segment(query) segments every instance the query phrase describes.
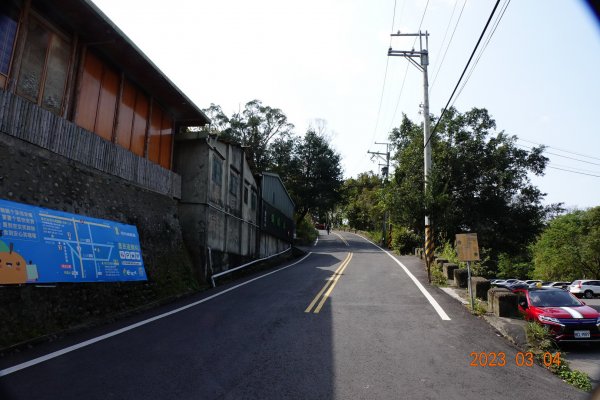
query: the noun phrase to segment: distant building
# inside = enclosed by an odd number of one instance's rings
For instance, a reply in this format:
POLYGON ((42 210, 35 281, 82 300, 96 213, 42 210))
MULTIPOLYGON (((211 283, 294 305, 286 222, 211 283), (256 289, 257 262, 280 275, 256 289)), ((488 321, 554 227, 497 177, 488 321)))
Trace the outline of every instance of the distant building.
POLYGON ((295 229, 293 220, 295 207, 294 203, 279 176, 273 173, 264 172, 258 175, 261 199, 260 223, 261 233, 259 253, 261 257, 283 251, 292 242, 295 229))
POLYGON ((220 140, 203 132, 187 132, 176 135, 174 169, 182 178, 182 193, 179 210, 185 240, 201 279, 259 257, 266 257, 290 248, 293 238, 293 221, 294 205, 279 177, 275 174, 263 173, 257 182, 248 164, 242 147, 237 144, 220 140))

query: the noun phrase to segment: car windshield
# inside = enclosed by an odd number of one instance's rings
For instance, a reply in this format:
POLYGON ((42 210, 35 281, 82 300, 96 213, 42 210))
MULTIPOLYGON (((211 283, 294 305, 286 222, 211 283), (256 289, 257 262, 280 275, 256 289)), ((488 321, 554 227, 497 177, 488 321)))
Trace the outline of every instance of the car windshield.
POLYGON ((538 307, 573 307, 582 305, 578 300, 574 298, 568 293, 564 291, 558 290, 551 290, 545 291, 539 290, 541 291, 530 292, 529 296, 531 304, 538 307))

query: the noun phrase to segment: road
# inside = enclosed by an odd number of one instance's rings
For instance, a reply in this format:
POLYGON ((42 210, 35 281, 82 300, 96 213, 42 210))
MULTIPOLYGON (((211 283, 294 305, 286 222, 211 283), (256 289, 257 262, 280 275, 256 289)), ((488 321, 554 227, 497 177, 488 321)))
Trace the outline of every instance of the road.
POLYGON ((586 394, 570 386, 539 366, 516 366, 515 359, 517 352, 484 321, 469 314, 465 308, 436 288, 426 284, 426 274, 419 259, 412 257, 392 257, 364 239, 351 233, 334 232, 322 236, 307 257, 283 268, 235 282, 146 314, 25 351, 0 360, 0 399, 363 399, 504 399, 509 398, 546 399, 586 399, 586 394), (470 366, 473 352, 505 354, 506 365, 493 367, 470 366), (40 363, 22 364, 43 356, 40 363), (422 291, 414 281, 422 283, 422 291))

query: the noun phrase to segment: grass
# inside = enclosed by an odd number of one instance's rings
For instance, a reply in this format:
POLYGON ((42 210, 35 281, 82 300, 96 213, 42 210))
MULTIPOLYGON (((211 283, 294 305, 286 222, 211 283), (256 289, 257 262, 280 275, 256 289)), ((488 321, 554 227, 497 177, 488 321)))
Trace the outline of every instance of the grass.
POLYGON ((534 353, 537 362, 558 376, 566 382, 582 390, 590 392, 592 388, 591 382, 589 376, 583 372, 571 369, 567 361, 560 357, 560 363, 553 363, 548 366, 544 365, 544 356, 548 353, 552 354, 553 359, 559 353, 556 345, 552 339, 547 327, 535 322, 528 322, 526 326, 526 333, 531 353, 534 353))

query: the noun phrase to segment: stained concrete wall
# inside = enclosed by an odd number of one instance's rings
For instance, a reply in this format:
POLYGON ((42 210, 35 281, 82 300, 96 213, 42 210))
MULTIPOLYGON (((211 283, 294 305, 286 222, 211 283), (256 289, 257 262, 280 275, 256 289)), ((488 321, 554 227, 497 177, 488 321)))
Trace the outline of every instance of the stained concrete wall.
POLYGON ((141 188, 124 179, 110 175, 34 145, 0 132, 0 198, 32 205, 135 225, 138 229, 144 262, 148 277, 148 282, 134 282, 58 284, 50 288, 42 288, 31 285, 0 287, 0 349, 16 342, 51 333, 95 320, 102 320, 114 315, 168 298, 190 292, 198 288, 198 281, 193 277, 192 263, 184 245, 178 214, 177 201, 171 197, 141 188))
POLYGON ((174 153, 174 170, 182 176, 182 194, 179 210, 182 222, 183 236, 193 260, 197 277, 205 282, 211 274, 220 272, 255 258, 258 252, 256 239, 258 235, 257 217, 258 209, 258 199, 252 202, 252 193, 256 198, 257 186, 242 149, 239 145, 219 141, 202 133, 184 133, 177 136, 174 153), (248 193, 247 198, 243 195, 246 189, 248 193))

